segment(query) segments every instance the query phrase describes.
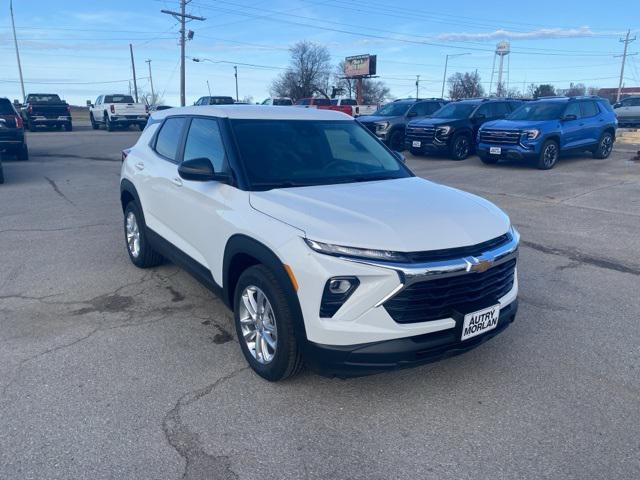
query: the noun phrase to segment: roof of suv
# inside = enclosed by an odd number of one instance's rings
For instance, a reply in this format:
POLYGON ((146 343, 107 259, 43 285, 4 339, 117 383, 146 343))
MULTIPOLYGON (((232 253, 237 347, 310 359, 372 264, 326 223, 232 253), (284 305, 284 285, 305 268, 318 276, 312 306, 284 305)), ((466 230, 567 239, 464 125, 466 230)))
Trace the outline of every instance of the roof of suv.
POLYGON ((151 115, 155 119, 160 120, 168 116, 187 115, 209 116, 221 118, 240 119, 266 119, 289 120, 353 120, 353 117, 339 111, 282 106, 250 105, 206 105, 204 106, 193 106, 177 108, 155 112, 151 115))

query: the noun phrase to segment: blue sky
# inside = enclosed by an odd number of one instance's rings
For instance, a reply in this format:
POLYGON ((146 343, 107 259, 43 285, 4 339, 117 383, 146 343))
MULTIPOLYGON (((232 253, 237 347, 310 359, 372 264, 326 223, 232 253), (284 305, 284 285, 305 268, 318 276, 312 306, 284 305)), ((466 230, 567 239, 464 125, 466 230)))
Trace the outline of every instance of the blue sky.
MULTIPOLYGON (((449 72, 477 70, 488 88, 495 45, 501 39, 511 40, 508 78, 511 88, 544 81, 565 89, 571 81, 599 87, 616 87, 621 61, 613 56, 623 51, 618 39, 628 29, 640 31, 640 2, 620 1, 596 2, 591 0, 555 2, 543 0, 534 2, 481 2, 466 0, 443 2, 368 0, 193 0, 187 11, 207 18, 189 25, 196 37, 187 46, 187 55, 231 63, 187 63, 187 104, 207 93, 207 79, 213 94, 234 95, 233 62, 238 63, 240 97, 251 96, 256 102, 268 97, 270 83, 288 63, 288 47, 303 38, 327 46, 336 64, 346 56, 365 53, 378 54, 378 72, 396 97, 414 96, 416 75, 421 75, 420 96, 440 96, 445 54, 466 53, 449 59, 449 72)), ((178 0, 14 0, 14 10, 27 91, 58 92, 71 103, 80 104, 103 93, 127 92, 131 73, 128 44, 133 42, 140 90, 149 91, 147 59, 151 59, 154 86, 168 104, 178 105, 179 85, 177 22, 160 9, 178 9, 178 0)), ((9 0, 0 0, 0 97, 21 98, 9 13, 9 0)), ((626 86, 640 85, 640 54, 628 61, 625 77, 626 86)), ((630 45, 630 53, 640 51, 640 39, 630 45)))

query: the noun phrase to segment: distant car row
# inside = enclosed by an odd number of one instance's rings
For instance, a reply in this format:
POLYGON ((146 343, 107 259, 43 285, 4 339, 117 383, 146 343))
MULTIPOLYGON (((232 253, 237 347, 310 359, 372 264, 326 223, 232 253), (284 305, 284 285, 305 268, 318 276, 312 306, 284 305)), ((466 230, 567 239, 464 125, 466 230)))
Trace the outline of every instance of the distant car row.
POLYGON ((2 155, 11 155, 18 160, 28 160, 29 154, 25 138, 24 129, 24 122, 20 114, 9 100, 5 98, 0 98, 0 184, 4 183, 4 176, 2 166, 2 155))
POLYGON ((408 149, 413 155, 444 154, 455 160, 463 160, 475 151, 484 163, 493 164, 502 159, 533 160, 539 169, 551 169, 563 153, 589 151, 597 158, 607 158, 612 151, 617 125, 616 115, 608 101, 599 97, 550 97, 526 102, 510 99, 470 99, 452 102, 447 102, 441 99, 411 99, 398 101, 385 105, 373 115, 358 120, 393 150, 408 149))

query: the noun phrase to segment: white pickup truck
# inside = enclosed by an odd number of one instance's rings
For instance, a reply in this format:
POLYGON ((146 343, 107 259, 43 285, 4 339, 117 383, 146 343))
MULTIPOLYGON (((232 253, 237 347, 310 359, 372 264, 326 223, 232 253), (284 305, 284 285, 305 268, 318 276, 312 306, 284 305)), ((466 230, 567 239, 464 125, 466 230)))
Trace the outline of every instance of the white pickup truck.
POLYGON ((90 120, 93 129, 98 129, 102 123, 108 131, 112 131, 117 127, 122 127, 127 128, 131 125, 136 125, 143 131, 148 119, 148 108, 145 104, 139 103, 135 103, 131 95, 116 94, 100 95, 96 100, 94 104, 88 101, 90 120))
POLYGON ((373 113, 380 107, 377 105, 359 105, 355 99, 345 99, 338 98, 336 99, 331 99, 331 105, 334 106, 344 107, 345 106, 350 107, 351 112, 344 111, 349 114, 354 117, 374 114, 373 113))

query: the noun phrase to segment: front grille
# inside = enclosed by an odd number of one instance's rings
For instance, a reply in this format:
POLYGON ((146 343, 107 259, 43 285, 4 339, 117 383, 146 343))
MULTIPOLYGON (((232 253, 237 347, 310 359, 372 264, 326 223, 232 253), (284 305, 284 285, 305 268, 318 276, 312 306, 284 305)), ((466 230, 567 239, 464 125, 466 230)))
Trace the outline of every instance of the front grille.
POLYGON ((371 122, 361 122, 361 124, 374 133, 376 132, 376 127, 375 123, 371 122))
POLYGON ((511 240, 511 235, 508 233, 507 233, 482 243, 469 246, 444 249, 437 250, 413 252, 407 253, 409 260, 413 263, 429 262, 456 259, 472 256, 476 257, 490 250, 492 250, 505 244, 511 240))
POLYGON ((432 143, 435 136, 435 127, 431 126, 407 126, 405 134, 406 139, 410 141, 414 140, 423 142, 432 143))
POLYGON ((480 133, 480 141, 484 143, 503 144, 507 144, 514 145, 519 143, 520 139, 521 132, 516 130, 503 130, 487 129, 483 129, 480 133))
POLYGON ((496 301, 507 293, 513 288, 515 275, 516 258, 495 266, 484 272, 475 272, 454 276, 429 280, 411 285, 384 303, 384 307, 391 317, 398 323, 412 323, 429 321, 451 317, 455 307, 488 298, 496 301))

